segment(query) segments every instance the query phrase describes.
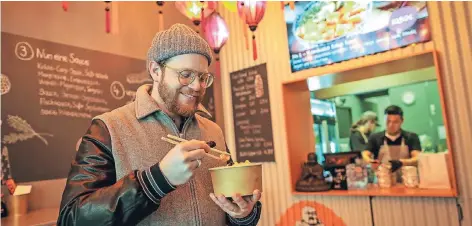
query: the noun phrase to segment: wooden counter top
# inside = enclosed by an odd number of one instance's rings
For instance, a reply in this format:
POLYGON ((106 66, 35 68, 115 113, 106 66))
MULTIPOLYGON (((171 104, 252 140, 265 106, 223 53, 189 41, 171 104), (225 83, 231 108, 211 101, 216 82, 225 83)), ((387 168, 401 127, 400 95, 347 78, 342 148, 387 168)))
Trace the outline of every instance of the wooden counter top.
POLYGON ((56 225, 57 217, 58 219, 59 209, 57 208, 51 208, 47 209, 43 209, 32 211, 25 215, 19 216, 9 216, 1 219, 1 226, 28 226, 32 225, 37 226, 49 226, 56 225))
POLYGON ((399 197, 455 197, 457 196, 456 192, 452 189, 431 189, 411 188, 407 188, 401 185, 399 185, 389 188, 383 188, 373 187, 363 190, 332 190, 320 192, 300 192, 294 191, 293 194, 296 195, 309 195, 332 196, 376 196, 399 197))

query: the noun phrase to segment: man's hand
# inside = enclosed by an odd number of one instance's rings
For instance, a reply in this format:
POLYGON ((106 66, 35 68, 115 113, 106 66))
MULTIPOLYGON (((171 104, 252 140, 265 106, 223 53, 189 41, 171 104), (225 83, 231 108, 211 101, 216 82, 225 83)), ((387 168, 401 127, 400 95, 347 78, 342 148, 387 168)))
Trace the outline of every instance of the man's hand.
POLYGON ((171 184, 177 186, 186 183, 193 175, 194 170, 199 167, 201 163, 201 159, 210 151, 210 147, 203 141, 192 140, 190 141, 180 143, 170 150, 166 155, 160 162, 159 165, 163 174, 168 180, 171 184))
POLYGON ((15 181, 12 179, 8 179, 6 182, 7 187, 11 195, 13 195, 15 191, 17 186, 15 181))
POLYGON ((261 192, 259 190, 255 190, 252 196, 243 198, 240 194, 236 194, 231 198, 235 201, 232 202, 223 195, 215 196, 215 194, 211 193, 210 196, 213 201, 224 211, 234 218, 243 218, 248 216, 252 211, 256 202, 260 200, 261 196, 261 192))

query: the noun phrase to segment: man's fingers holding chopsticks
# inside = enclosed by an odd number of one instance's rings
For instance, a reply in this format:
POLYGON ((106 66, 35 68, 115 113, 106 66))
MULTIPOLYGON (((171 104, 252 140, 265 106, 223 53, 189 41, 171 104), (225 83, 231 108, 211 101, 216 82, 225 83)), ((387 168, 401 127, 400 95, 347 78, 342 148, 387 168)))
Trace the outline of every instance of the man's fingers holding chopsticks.
POLYGON ((188 168, 191 172, 192 171, 200 167, 201 163, 201 160, 197 159, 198 160, 191 161, 187 163, 188 168))
POLYGON ((187 162, 191 162, 197 160, 199 160, 206 156, 206 153, 204 149, 199 149, 190 151, 184 153, 184 161, 187 162))
POLYGON ((198 149, 202 149, 207 153, 211 150, 209 146, 203 141, 193 140, 189 140, 191 141, 181 142, 179 145, 181 150, 184 151, 192 151, 198 149))

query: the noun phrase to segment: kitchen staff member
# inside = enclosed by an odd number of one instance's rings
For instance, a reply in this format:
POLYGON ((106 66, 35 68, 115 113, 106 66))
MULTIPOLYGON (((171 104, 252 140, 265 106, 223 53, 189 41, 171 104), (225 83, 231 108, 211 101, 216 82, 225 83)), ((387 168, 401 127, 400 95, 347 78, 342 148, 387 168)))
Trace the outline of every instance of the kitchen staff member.
POLYGON ((401 128, 403 121, 403 111, 399 106, 391 105, 385 109, 386 130, 381 132, 375 133, 370 136, 368 142, 366 149, 362 153, 363 159, 367 162, 385 163, 390 162, 392 165, 392 172, 396 171, 399 168, 404 165, 416 165, 418 156, 421 151, 421 146, 419 138, 417 134, 412 132, 406 131, 401 128))
POLYGON ((378 122, 377 113, 370 111, 366 111, 362 116, 356 123, 352 125, 351 130, 350 141, 350 145, 351 151, 355 151, 360 152, 366 150, 366 146, 368 142, 368 138, 373 131, 375 130, 376 126, 379 126, 378 122))

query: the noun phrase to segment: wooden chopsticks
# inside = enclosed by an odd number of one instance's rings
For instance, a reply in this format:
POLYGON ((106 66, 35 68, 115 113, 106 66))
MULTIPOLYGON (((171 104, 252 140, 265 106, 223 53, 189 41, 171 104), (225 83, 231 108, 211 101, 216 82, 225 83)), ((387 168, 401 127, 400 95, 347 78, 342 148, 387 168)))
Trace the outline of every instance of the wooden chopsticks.
MULTIPOLYGON (((180 143, 180 142, 184 142, 188 140, 175 136, 169 134, 167 137, 161 137, 161 139, 169 143, 176 145, 180 143)), ((210 148, 211 151, 224 155, 231 156, 229 153, 218 150, 219 149, 210 148)), ((222 159, 221 157, 217 157, 208 153, 207 154, 208 156, 215 159, 219 160, 223 160, 222 159)))

